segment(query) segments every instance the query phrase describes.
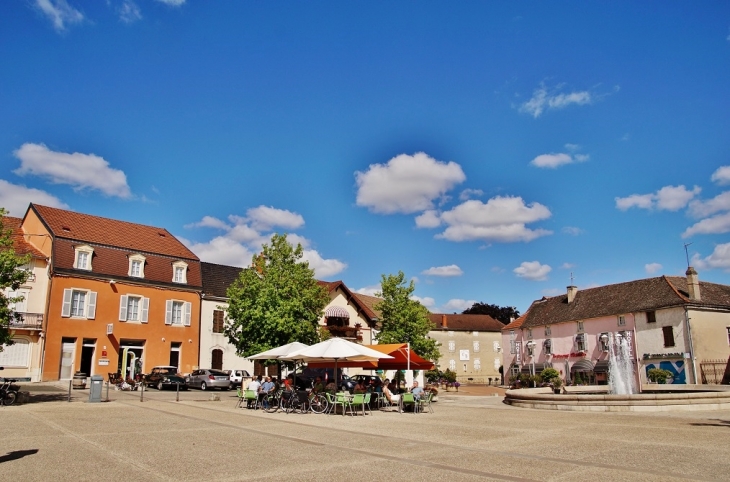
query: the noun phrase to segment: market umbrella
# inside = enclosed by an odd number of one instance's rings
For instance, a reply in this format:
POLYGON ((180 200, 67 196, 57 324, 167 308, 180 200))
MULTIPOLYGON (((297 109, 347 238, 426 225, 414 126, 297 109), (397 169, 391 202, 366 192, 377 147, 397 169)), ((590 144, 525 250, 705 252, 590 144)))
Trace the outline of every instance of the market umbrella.
MULTIPOLYGON (((284 345, 247 357, 250 360, 257 360, 280 359, 280 357, 288 355, 292 353, 308 347, 308 345, 298 342, 294 342, 284 345)), ((294 370, 296 373, 296 359, 294 361, 294 370)))
POLYGON ((341 338, 331 338, 327 340, 289 354, 284 356, 280 356, 279 359, 286 360, 297 360, 305 362, 323 362, 334 361, 335 368, 336 385, 339 386, 339 379, 337 376, 337 366, 339 361, 376 361, 382 359, 388 359, 392 358, 390 355, 368 348, 362 345, 350 342, 341 338))
MULTIPOLYGON (((397 344, 363 345, 363 346, 388 355, 393 358, 383 359, 375 361, 344 361, 339 364, 340 367, 356 367, 373 370, 405 370, 410 368, 412 370, 429 370, 433 369, 435 365, 430 361, 424 359, 411 349, 410 354, 410 365, 407 344, 397 344)), ((313 368, 327 368, 332 366, 332 362, 312 362, 307 365, 313 368)))

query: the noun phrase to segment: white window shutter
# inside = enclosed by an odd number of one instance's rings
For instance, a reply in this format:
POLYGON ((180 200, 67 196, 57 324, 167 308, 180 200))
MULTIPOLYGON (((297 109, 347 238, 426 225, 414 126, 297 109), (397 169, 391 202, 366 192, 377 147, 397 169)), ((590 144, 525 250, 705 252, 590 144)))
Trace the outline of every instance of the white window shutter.
POLYGON ((71 311, 72 289, 64 289, 62 309, 61 316, 64 317, 70 317, 71 311))
POLYGON ((171 300, 167 300, 166 303, 166 307, 165 324, 167 325, 171 325, 172 323, 172 313, 173 301, 171 300))
POLYGON ((184 305, 184 326, 191 326, 191 315, 192 303, 187 301, 184 305))
POLYGON ((88 291, 89 297, 89 301, 87 311, 87 318, 89 319, 93 319, 95 318, 95 314, 97 294, 96 292, 90 291, 89 293, 88 291))
POLYGON ((127 319, 127 306, 128 298, 125 294, 120 297, 120 303, 119 320, 122 321, 126 321, 127 319))
POLYGON ((150 299, 145 297, 146 298, 142 298, 141 320, 142 323, 146 323, 148 322, 148 318, 149 304, 150 299))

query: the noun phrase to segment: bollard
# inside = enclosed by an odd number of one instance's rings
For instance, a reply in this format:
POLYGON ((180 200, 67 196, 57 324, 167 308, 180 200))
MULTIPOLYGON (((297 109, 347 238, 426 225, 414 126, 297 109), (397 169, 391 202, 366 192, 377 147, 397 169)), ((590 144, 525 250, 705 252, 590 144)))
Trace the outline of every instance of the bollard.
POLYGON ((142 402, 145 400, 143 399, 145 387, 145 383, 144 382, 141 384, 140 401, 141 402, 142 402))
POLYGON ((71 402, 71 398, 72 384, 72 380, 69 380, 68 400, 68 402, 71 402))
POLYGON ((110 383, 111 382, 107 381, 106 386, 106 402, 109 402, 109 387, 110 383))
POLYGON ((176 402, 179 402, 179 382, 177 382, 176 385, 176 402))

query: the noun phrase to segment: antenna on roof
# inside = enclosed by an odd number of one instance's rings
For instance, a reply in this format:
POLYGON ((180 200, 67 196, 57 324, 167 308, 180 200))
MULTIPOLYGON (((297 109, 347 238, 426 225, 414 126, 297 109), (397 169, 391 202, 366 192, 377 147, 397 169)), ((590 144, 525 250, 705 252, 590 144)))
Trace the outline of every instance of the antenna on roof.
POLYGON ((694 244, 692 243, 685 243, 684 246, 685 251, 686 255, 687 265, 689 269, 690 265, 688 254, 688 249, 687 249, 689 245, 694 244))

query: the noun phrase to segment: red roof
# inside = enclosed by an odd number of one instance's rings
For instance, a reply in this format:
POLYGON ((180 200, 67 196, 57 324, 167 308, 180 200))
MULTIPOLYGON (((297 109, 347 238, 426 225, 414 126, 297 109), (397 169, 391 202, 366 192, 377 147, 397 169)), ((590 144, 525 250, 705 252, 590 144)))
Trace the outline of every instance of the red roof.
POLYGON ((504 327, 502 330, 510 330, 520 328, 527 317, 527 313, 526 313, 521 316, 504 327))
POLYGON ((502 323, 490 316, 485 314, 446 314, 430 313, 429 318, 434 325, 435 329, 440 329, 454 331, 470 331, 493 332, 500 332, 504 325, 502 323), (444 318, 446 318, 446 325, 444 326, 444 318))
POLYGON ((12 230, 11 235, 14 249, 17 255, 23 255, 30 254, 32 257, 44 259, 47 257, 27 241, 21 228, 22 220, 23 219, 6 216, 2 218, 2 225, 3 229, 8 229, 12 230))
POLYGON ((121 248, 133 251, 166 255, 172 257, 197 261, 198 257, 165 229, 74 212, 35 204, 31 204, 30 208, 36 212, 42 221, 56 238, 63 238, 72 240, 121 248))

